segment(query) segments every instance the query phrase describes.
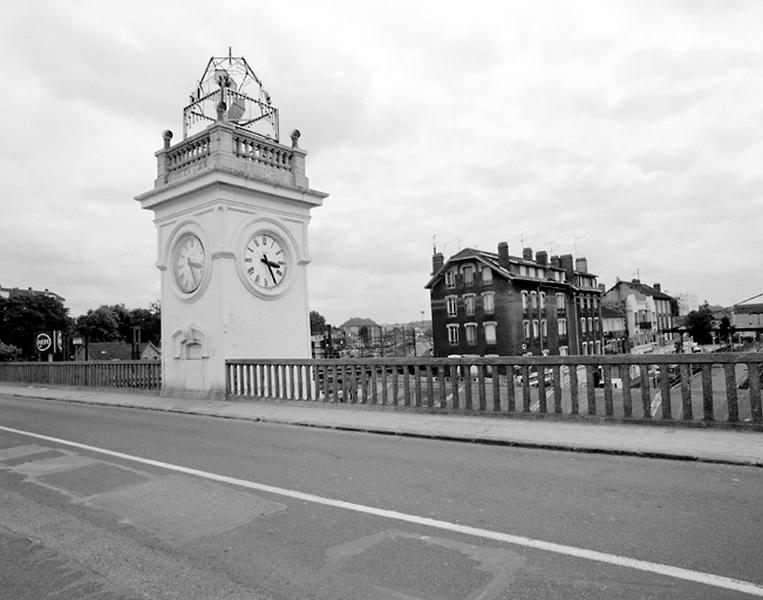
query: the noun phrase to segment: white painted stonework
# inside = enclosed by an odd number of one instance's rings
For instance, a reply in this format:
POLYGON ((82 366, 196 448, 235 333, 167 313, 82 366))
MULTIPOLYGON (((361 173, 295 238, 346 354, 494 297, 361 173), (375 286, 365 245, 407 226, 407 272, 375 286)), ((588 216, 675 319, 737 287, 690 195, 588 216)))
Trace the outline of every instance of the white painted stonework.
POLYGON ((310 261, 308 234, 311 207, 320 206, 326 194, 309 189, 304 169, 305 153, 297 147, 298 134, 293 135, 291 148, 239 129, 225 122, 220 122, 170 148, 169 135, 165 135, 165 148, 157 153, 159 167, 154 189, 137 197, 143 208, 154 210, 158 241, 157 265, 161 278, 163 387, 166 394, 191 392, 208 397, 222 397, 225 393, 225 360, 239 358, 310 358, 310 340, 307 267, 310 261), (267 232, 283 243, 283 266, 256 265, 285 270, 286 276, 278 286, 275 274, 265 282, 273 287, 262 292, 247 277, 244 248, 255 232, 267 232), (179 254, 178 243, 189 239, 191 233, 203 245, 203 260, 200 254, 179 254), (197 286, 186 293, 179 284, 174 271, 185 278, 186 288, 197 286))

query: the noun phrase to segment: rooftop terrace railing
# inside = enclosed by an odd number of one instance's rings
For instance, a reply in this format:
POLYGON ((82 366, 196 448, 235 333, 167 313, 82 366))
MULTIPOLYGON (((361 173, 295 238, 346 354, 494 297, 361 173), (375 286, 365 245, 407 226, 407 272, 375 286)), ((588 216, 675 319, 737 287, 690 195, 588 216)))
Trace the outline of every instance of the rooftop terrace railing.
POLYGON ((215 170, 237 174, 300 189, 307 189, 309 183, 305 173, 305 152, 296 146, 296 138, 293 139, 293 145, 289 147, 228 123, 217 123, 170 147, 171 134, 165 138, 165 147, 157 153, 157 178, 154 186, 158 188, 215 170))
POLYGON ((296 360, 226 360, 228 394, 229 398, 337 403, 388 408, 501 416, 526 416, 697 425, 722 425, 763 430, 761 411, 761 377, 763 373, 763 353, 728 353, 724 354, 691 354, 590 356, 504 357, 499 358, 296 360))

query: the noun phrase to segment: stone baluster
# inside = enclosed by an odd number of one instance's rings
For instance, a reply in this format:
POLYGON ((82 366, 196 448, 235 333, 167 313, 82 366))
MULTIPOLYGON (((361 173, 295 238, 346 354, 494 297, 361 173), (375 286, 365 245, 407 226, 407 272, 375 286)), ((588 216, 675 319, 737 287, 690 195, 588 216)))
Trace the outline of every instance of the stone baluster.
POLYGON ((157 177, 154 184, 156 188, 167 183, 167 175, 169 170, 168 157, 168 153, 173 133, 169 130, 163 131, 163 148, 155 153, 157 160, 157 177))

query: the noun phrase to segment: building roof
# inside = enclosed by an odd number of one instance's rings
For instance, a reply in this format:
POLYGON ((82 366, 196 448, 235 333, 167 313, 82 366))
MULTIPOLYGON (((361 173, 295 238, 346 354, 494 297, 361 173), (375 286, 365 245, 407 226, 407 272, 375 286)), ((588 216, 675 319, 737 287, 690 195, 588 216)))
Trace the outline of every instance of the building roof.
POLYGON ((340 328, 363 327, 380 327, 377 323, 370 319, 366 318, 353 317, 341 325, 340 324, 340 328))
POLYGON ((0 287, 0 297, 10 298, 21 295, 27 294, 42 295, 57 299, 62 302, 64 302, 65 298, 47 289, 41 290, 35 290, 30 287, 26 289, 14 287, 10 288, 0 287))
POLYGON ((763 313, 763 303, 755 303, 753 304, 745 304, 735 305, 733 308, 734 313, 739 314, 758 314, 763 313))
MULTIPOLYGON (((132 360, 132 344, 127 342, 94 342, 88 344, 88 358, 95 361, 102 360, 106 361, 121 360, 132 360)), ((160 351, 149 342, 137 344, 138 350, 138 355, 142 354, 145 349, 149 346, 153 346, 158 353, 160 351)), ((78 355, 82 355, 84 360, 84 346, 80 346, 77 352, 78 355)))
POLYGON ((624 285, 646 296, 651 296, 655 298, 670 301, 674 299, 674 298, 663 292, 651 286, 642 283, 637 279, 630 281, 619 281, 607 291, 610 291, 619 286, 624 285))
MULTIPOLYGON (((524 276, 515 273, 511 273, 499 264, 499 256, 497 253, 480 250, 472 248, 465 248, 446 260, 443 265, 430 279, 424 287, 427 289, 431 288, 435 283, 447 270, 451 263, 471 259, 484 264, 492 269, 501 276, 508 279, 521 279, 536 280, 536 278, 524 276)), ((509 260, 510 264, 516 264, 542 268, 554 271, 565 272, 564 268, 555 266, 549 263, 543 264, 531 259, 510 255, 509 260)), ((592 273, 573 270, 574 274, 596 277, 596 275, 592 273)))

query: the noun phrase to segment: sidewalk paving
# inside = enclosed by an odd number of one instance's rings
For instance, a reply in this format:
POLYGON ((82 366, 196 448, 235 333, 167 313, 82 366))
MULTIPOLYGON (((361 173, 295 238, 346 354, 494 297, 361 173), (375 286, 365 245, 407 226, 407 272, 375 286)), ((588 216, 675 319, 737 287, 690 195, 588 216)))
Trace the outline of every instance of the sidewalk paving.
POLYGON ((159 396, 154 394, 18 384, 0 383, 0 395, 144 409, 274 423, 439 439, 585 452, 604 453, 722 463, 763 467, 763 434, 759 432, 703 428, 575 422, 570 421, 435 414, 388 410, 344 405, 315 405, 299 402, 221 401, 159 396))

